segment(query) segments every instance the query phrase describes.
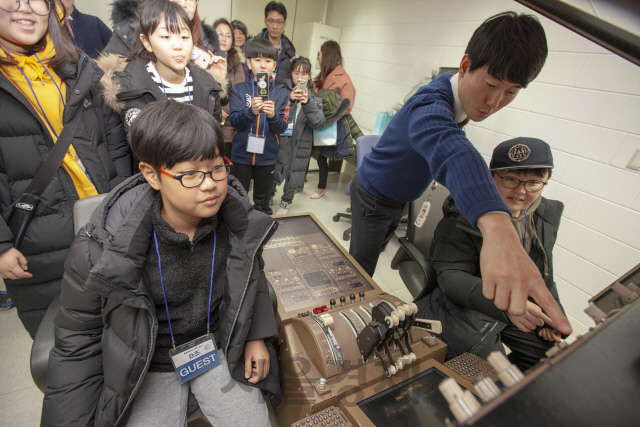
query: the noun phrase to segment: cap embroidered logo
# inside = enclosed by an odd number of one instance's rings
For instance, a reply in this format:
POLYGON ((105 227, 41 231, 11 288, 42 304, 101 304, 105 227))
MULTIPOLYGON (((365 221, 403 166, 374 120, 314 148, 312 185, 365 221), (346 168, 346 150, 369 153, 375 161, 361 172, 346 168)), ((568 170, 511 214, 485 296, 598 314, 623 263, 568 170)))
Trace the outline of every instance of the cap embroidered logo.
POLYGON ((531 153, 531 149, 527 146, 523 144, 517 144, 509 149, 508 155, 511 160, 515 162, 521 162, 525 160, 529 157, 531 153))

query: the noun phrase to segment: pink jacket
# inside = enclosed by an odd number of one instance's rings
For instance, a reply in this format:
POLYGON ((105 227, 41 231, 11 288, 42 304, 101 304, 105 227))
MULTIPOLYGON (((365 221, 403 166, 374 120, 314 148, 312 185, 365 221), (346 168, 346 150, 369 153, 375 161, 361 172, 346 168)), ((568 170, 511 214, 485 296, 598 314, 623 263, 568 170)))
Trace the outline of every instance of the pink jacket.
POLYGON ((351 111, 355 103, 356 91, 354 86, 349 76, 342 66, 343 65, 338 65, 327 77, 323 85, 322 89, 330 89, 336 91, 343 98, 350 98, 351 103, 349 108, 345 114, 350 114, 351 111))

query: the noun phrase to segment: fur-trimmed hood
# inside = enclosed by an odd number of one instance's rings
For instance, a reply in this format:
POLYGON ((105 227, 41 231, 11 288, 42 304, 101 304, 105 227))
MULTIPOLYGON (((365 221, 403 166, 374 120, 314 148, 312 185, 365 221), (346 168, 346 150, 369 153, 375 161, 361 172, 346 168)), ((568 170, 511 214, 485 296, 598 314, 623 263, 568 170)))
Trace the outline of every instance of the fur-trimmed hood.
POLYGON ((104 72, 104 74, 100 82, 103 88, 103 97, 105 101, 112 109, 118 113, 122 113, 125 108, 125 103, 122 101, 118 101, 117 96, 122 90, 121 83, 116 74, 124 71, 128 63, 126 58, 116 54, 109 54, 107 55, 101 55, 96 61, 98 65, 104 72))
POLYGON ((135 13, 136 9, 138 5, 138 0, 117 0, 111 3, 112 8, 111 15, 111 20, 114 25, 127 20, 136 18, 135 13))

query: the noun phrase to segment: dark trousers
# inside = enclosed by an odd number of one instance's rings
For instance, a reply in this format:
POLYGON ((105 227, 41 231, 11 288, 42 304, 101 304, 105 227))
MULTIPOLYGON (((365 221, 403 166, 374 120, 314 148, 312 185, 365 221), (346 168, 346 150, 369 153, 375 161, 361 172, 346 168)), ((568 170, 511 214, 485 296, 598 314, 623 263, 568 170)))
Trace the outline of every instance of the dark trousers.
POLYGON ((269 205, 270 198, 273 179, 273 174, 275 170, 275 164, 271 165, 257 166, 233 163, 231 174, 235 176, 240 182, 244 189, 248 192, 251 179, 254 179, 253 196, 254 208, 271 216, 273 212, 269 205))
POLYGON ((494 351, 499 351, 505 353, 504 348, 502 344, 506 345, 512 352, 508 355, 509 360, 519 368, 523 372, 538 364, 542 358, 546 357, 545 353, 555 344, 544 339, 533 332, 526 333, 521 331, 514 325, 507 325, 500 333, 495 336, 494 342, 488 345, 481 350, 478 355, 486 360, 488 355, 494 351))
POLYGON ((349 252, 370 276, 374 274, 380 253, 392 237, 402 217, 406 202, 382 200, 372 195, 360 184, 356 172, 350 184, 351 201, 352 229, 349 252))
POLYGON ((328 162, 328 158, 322 155, 319 155, 317 161, 319 168, 319 178, 318 189, 326 189, 329 170, 328 162))

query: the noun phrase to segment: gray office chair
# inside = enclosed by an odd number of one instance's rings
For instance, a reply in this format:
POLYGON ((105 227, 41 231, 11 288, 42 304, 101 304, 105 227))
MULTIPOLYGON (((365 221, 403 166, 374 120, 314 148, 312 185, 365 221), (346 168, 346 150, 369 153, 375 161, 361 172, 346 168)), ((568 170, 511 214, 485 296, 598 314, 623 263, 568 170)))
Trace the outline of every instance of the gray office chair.
MULTIPOLYGON (((364 135, 356 139, 356 170, 360 166, 366 154, 368 154, 377 143, 380 138, 380 135, 364 135)), ((333 218, 333 222, 337 222, 342 218, 351 219, 350 208, 348 208, 346 213, 337 213, 333 218)), ((349 241, 351 236, 351 227, 343 232, 343 240, 349 241)), ((351 191, 350 186, 352 182, 349 182, 346 189, 345 194, 350 195, 351 191)))
POLYGON ((419 300, 433 291, 437 285, 436 273, 431 262, 429 253, 436 226, 443 217, 442 206, 450 192, 443 186, 438 184, 433 188, 433 183, 419 199, 409 203, 408 214, 408 221, 406 237, 399 238, 400 246, 391 263, 392 269, 398 270, 402 279, 415 301, 419 300), (422 228, 416 226, 415 221, 423 204, 428 198, 431 205, 430 211, 422 228))

